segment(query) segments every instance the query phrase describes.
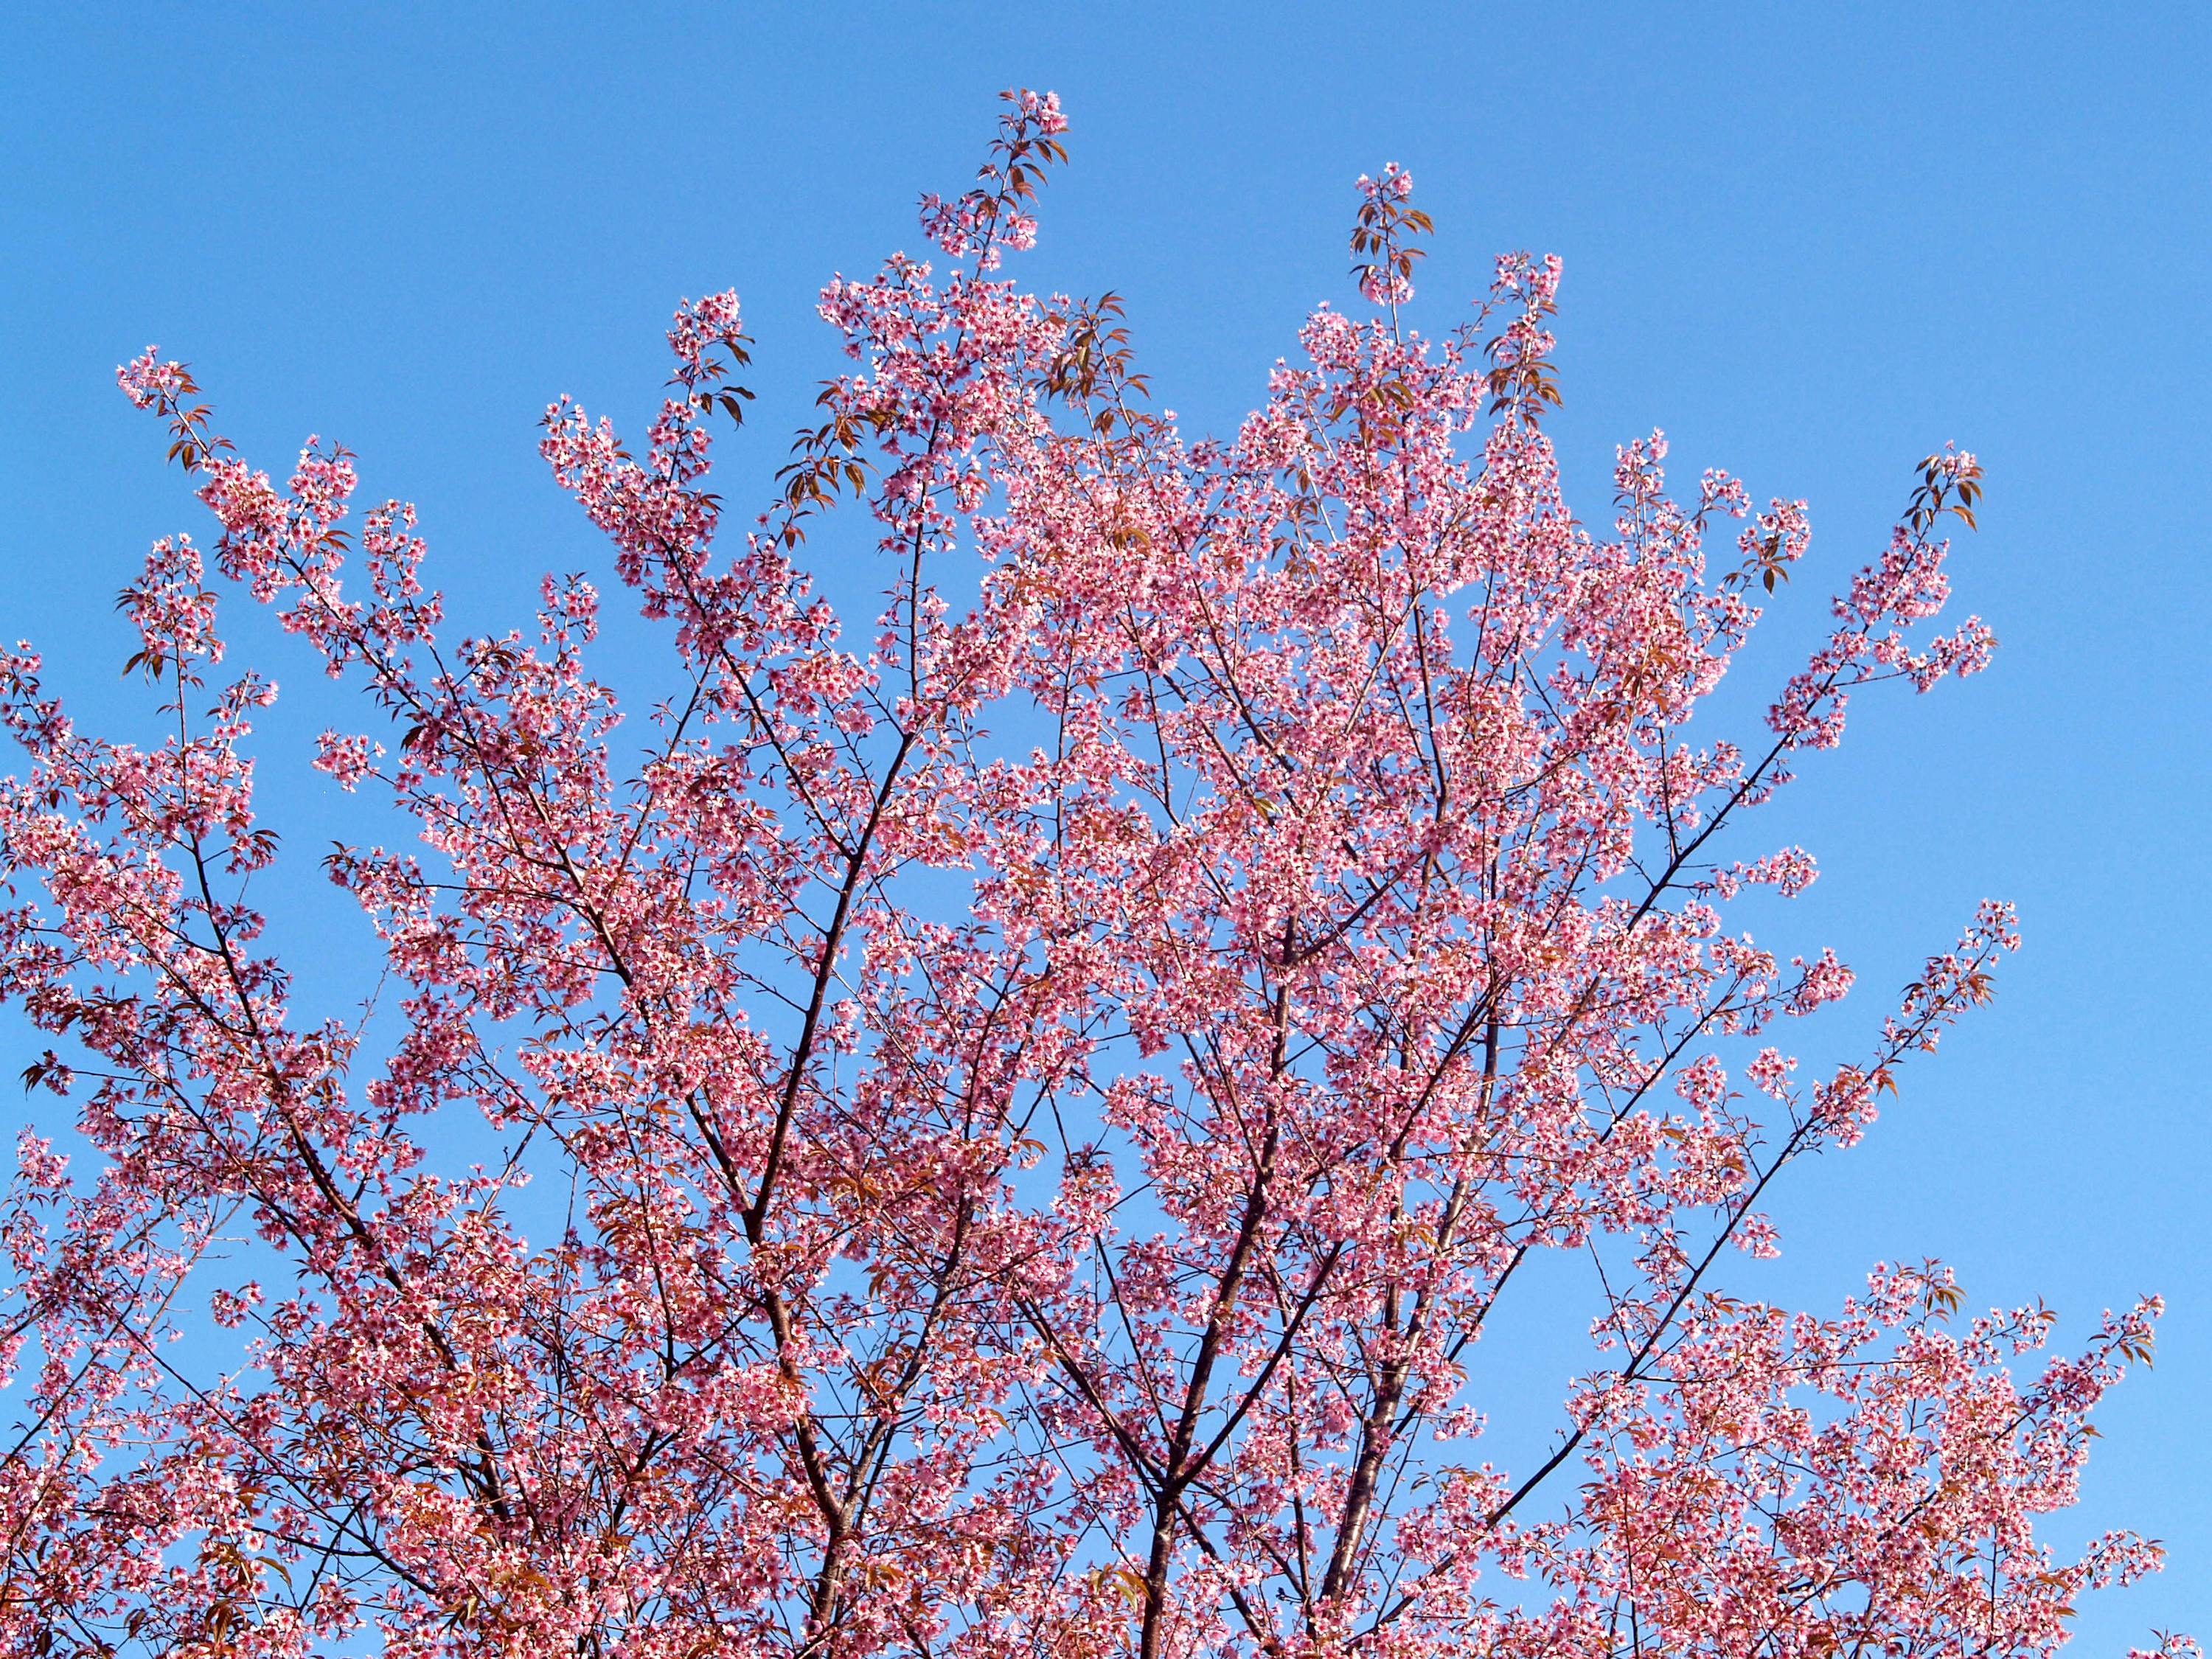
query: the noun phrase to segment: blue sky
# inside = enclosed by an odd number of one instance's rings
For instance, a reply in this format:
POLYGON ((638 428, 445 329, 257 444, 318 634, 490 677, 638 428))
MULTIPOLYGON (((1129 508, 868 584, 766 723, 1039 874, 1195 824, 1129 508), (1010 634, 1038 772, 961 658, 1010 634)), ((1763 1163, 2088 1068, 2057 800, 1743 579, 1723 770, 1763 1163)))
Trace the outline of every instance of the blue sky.
MULTIPOLYGON (((601 547, 536 459, 534 420, 562 391, 640 428, 665 374, 659 331, 676 298, 734 284, 744 294, 763 397, 725 487, 766 477, 836 352, 811 307, 821 281, 916 246, 915 196, 959 186, 980 155, 1002 86, 1054 88, 1075 123, 1026 281, 1079 294, 1121 290, 1158 396, 1194 429, 1231 423, 1315 301, 1343 302, 1352 178, 1397 159, 1440 227, 1416 320, 1449 327, 1501 248, 1564 256, 1561 440, 1571 499, 1600 511, 1613 443, 1664 426, 1681 479, 1712 465, 1813 505, 1815 554, 1744 670, 1746 708, 1811 636, 1818 594, 1877 545, 1922 453, 1951 438, 1983 455, 1990 506, 1958 561, 1960 598, 2003 641, 1991 672, 1924 699, 1877 699, 1763 827, 1761 841, 1804 841, 1825 872, 1787 920, 1793 945, 1836 944, 1864 987, 1829 1036, 1845 1052, 1985 893, 2018 901, 2027 941, 1988 1010, 1922 1067, 1865 1146, 1807 1170, 1778 1207, 1788 1255, 1768 1289, 1826 1306, 1875 1257, 1947 1257, 1978 1305, 2047 1297, 2077 1336, 2101 1309, 2154 1288, 2170 1303, 2159 1365, 2112 1400, 2082 1506, 2050 1528, 2061 1545, 2124 1522, 2172 1546, 2162 1580, 2084 1610, 2082 1651, 2116 1651, 2152 1626, 2212 1627, 2212 1272, 2203 1244, 2207 964, 2206 487, 2212 483, 2212 15, 2193 6, 1736 8, 1452 6, 745 8, 11 7, 0 40, 0 635, 33 637, 88 719, 128 727, 142 716, 114 671, 127 649, 108 604, 154 535, 205 526, 112 370, 149 340, 192 362, 240 447, 273 469, 317 431, 361 453, 367 494, 416 499, 460 626, 506 625, 545 570, 600 568, 601 547)), ((347 832, 325 792, 272 780, 270 802, 295 848, 347 832)), ((278 710, 272 756, 324 723, 310 697, 278 710)), ((352 995, 343 950, 311 956, 309 987, 352 995)), ((292 931, 319 944, 328 901, 302 882, 292 931)), ((278 644, 264 653, 281 683, 308 690, 308 665, 278 644)))

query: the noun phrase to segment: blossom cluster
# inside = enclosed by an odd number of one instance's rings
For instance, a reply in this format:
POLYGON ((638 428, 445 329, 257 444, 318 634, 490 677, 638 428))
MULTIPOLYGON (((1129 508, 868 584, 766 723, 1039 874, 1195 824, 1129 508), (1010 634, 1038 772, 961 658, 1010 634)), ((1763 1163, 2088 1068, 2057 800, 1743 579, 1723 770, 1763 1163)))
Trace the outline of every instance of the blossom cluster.
POLYGON ((0 1399, 18 1420, 0 1466, 0 1646, 21 1654, 565 1658, 1612 1659, 1618 1655, 2051 1654, 2079 1596, 2153 1569, 2156 1547, 2120 1533, 2058 1554, 2034 1520, 2073 1501, 2098 1400, 2150 1346, 2154 1302, 2113 1315, 2071 1356, 2039 1307, 1972 1315, 1948 1269, 1886 1264, 1825 1316, 1728 1295, 1730 1265, 1779 1249, 1775 1197, 1816 1151, 1850 1145, 2019 942, 2010 910, 1993 903, 1923 969, 1864 1053, 1812 1063, 1783 1034, 1853 988, 1832 950, 1776 952, 1741 927, 1746 888, 1802 892, 1813 856, 1742 840, 1862 687, 1972 673, 1991 647, 1979 623, 1932 635, 1951 580, 1935 519, 1978 488, 1971 456, 1936 456, 1894 538, 1841 587, 1826 636, 1748 740, 1711 732, 1710 695, 1811 544, 1806 509, 1713 471, 1674 496, 1662 434, 1623 446, 1609 529, 1570 511, 1548 434, 1560 264, 1510 255, 1476 319, 1437 339, 1410 324, 1424 216, 1400 167, 1358 182, 1362 311, 1317 310, 1233 434, 1196 441, 1147 404, 1118 304, 1036 296, 1000 273, 1036 237, 1037 181, 1064 157, 1057 101, 1018 93, 974 188, 921 208, 938 264, 902 255, 819 296, 848 359, 751 518, 712 488, 717 423, 744 416, 747 340, 733 292, 684 302, 670 327, 671 391, 638 450, 567 398, 545 414, 543 459, 611 545, 611 586, 666 633, 672 694, 633 724, 595 670, 600 588, 549 576, 526 623, 456 638, 404 502, 356 507, 353 458, 315 439, 273 477, 216 436, 188 370, 149 351, 119 371, 218 526, 155 544, 121 610, 163 720, 150 747, 81 732, 24 647, 0 656, 0 718, 28 758, 0 788, 0 990, 54 1045, 26 1075, 76 1104, 74 1133, 25 1137, 0 1214, 0 1399), (225 582, 360 699, 308 763, 378 811, 322 867, 361 909, 374 969, 362 1008, 319 1016, 295 988, 251 880, 282 852, 255 799, 252 731, 274 686, 224 665, 225 582), (1470 1363, 1494 1313, 1587 1261, 1590 1353, 1526 1468, 1484 1460, 1503 1400, 1470 1363), (808 580, 806 551, 857 520, 882 574, 881 608, 850 630, 808 580), (1708 569, 1708 532, 1727 520, 1741 563, 1708 569))

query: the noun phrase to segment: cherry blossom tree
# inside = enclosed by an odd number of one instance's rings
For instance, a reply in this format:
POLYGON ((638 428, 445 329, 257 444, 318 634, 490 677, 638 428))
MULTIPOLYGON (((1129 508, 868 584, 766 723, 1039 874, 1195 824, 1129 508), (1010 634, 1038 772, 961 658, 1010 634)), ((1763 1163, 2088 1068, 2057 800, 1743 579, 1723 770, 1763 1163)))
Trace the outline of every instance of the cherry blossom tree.
POLYGON ((1148 405, 1118 303, 1034 296, 1008 280, 1066 125, 1053 98, 1018 94, 974 189, 922 204, 933 254, 822 291, 850 359, 756 517, 708 488, 712 430, 745 414, 747 338, 732 293, 677 310, 671 391, 641 451, 564 398, 544 419, 544 459, 610 544, 618 581, 665 634, 671 695, 629 726, 592 665, 599 589, 549 577, 533 623, 494 637, 452 637, 407 505, 356 507, 352 457, 312 439, 281 484, 218 436, 191 373, 150 349, 119 372, 219 527, 158 542, 120 604, 167 737, 148 747, 88 735, 45 692, 29 647, 0 657, 0 712, 28 760, 0 794, 0 992, 54 1042, 25 1080, 74 1103, 74 1128, 24 1135, 7 1201, 0 1642, 20 1655, 963 1656, 1772 1656, 2047 1654, 2082 1592, 2154 1568, 2156 1547, 2124 1534, 2057 1554, 2033 1522, 2073 1501, 2100 1395, 2150 1346, 2154 1302, 2110 1316, 2079 1357, 2047 1358, 2044 1309, 1970 1314, 1941 1265, 1879 1264, 1840 1308, 1798 1313, 1724 1293, 1728 1261, 1777 1249, 1766 1206, 1786 1170, 1854 1141, 2017 942, 2009 909, 1985 904, 1849 1060, 1801 1069, 1786 1033, 1852 984, 1832 953, 1780 957, 1727 917, 1747 890, 1801 890, 1813 860, 1743 842, 1747 824, 1877 682, 1926 690, 1989 659, 1978 621, 1939 634, 1948 520, 1971 522, 1981 475, 1966 453, 1934 454, 1894 534, 1835 599, 1827 636, 1747 737, 1693 720, 1809 541, 1805 509, 1713 472, 1670 495, 1658 434, 1621 449, 1602 531, 1570 514, 1547 433, 1559 262, 1509 256, 1473 318, 1433 338, 1407 320, 1426 220, 1395 167, 1359 182, 1354 310, 1317 309, 1233 436, 1194 441, 1148 405), (274 684, 225 662, 217 591, 270 607, 300 651, 362 699, 312 762, 404 837, 333 853, 380 993, 342 1016, 301 1007, 247 890, 281 848, 255 807, 252 728, 274 684), (1590 1264, 1589 1354, 1530 1467, 1494 1466, 1470 1349, 1531 1262, 1566 1254, 1590 1264), (881 611, 848 635, 802 561, 858 515, 877 544, 881 611))

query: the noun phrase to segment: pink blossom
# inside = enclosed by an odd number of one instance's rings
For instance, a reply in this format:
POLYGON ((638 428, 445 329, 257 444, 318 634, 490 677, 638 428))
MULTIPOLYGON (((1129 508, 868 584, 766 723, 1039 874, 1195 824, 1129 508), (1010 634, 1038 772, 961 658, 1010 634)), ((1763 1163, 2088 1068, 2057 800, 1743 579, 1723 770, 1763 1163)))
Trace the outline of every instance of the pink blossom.
POLYGON ((1429 228, 1399 167, 1360 180, 1352 247, 1371 312, 1316 309, 1231 439, 1194 440, 1151 404, 1119 309, 1030 294, 1000 271, 1036 238, 1039 181, 1064 159, 1057 100, 1019 92, 972 187, 921 204, 943 270, 902 255, 818 296, 847 355, 789 459, 750 501, 715 473, 714 427, 744 415, 745 343, 734 293, 683 303, 667 334, 673 387, 635 448, 566 398, 545 411, 542 457, 608 544, 613 583, 548 575, 531 615, 457 637, 404 502, 356 507, 352 456, 316 439, 273 472, 231 453, 185 368, 149 351, 118 371, 220 528, 155 544, 119 607, 131 671, 156 709, 143 744, 81 732, 25 647, 0 656, 0 713, 26 769, 0 785, 0 993, 53 1044, 24 1078, 70 1099, 80 1156, 27 1133, 0 1213, 0 1397, 16 1418, 0 1468, 7 1651, 645 1659, 1610 1659, 1618 1655, 2054 1654, 2079 1595, 2155 1569, 2157 1546, 2123 1532, 2060 1553, 2037 1519, 2074 1501, 2102 1395, 2151 1349, 2156 1301, 2110 1314, 2075 1353, 2039 1306, 1972 1313, 1945 1267, 1881 1263, 1840 1307, 1796 1311, 1727 1294, 1729 1263, 1782 1249, 1772 1193, 1863 1136, 2020 940, 2011 909, 1988 902, 1858 1046, 1808 1066, 1765 1040, 1778 1020, 1844 1001, 1854 976, 1830 950, 1784 957, 1746 932, 1746 887, 1802 891, 1813 856, 1739 834, 1874 684, 1974 672, 1994 644, 1978 622, 1936 634, 1952 580, 1939 517, 1970 514, 1981 470, 1955 449, 1929 456, 1897 531, 1845 585, 1759 732, 1726 734, 1713 691, 1809 558, 1807 511, 1711 471, 1677 499, 1662 433, 1620 447, 1612 514, 1571 511, 1549 435, 1560 262, 1508 254, 1475 323, 1424 337, 1409 276, 1429 228), (299 653, 356 698, 307 758, 349 793, 344 845, 291 849, 260 816, 252 744, 272 683, 225 666, 224 606, 267 605, 299 653), (1587 1267, 1589 1357, 1515 1465, 1483 1461, 1506 1310, 1575 1282, 1587 1267), (295 980, 260 872, 289 859, 328 876, 365 919, 295 980), (667 686, 632 702, 596 677, 603 595, 623 592, 666 641, 667 686), (875 556, 880 608, 841 617, 811 584, 811 561, 875 556), (320 999, 362 949, 376 959, 356 998, 320 999), (1742 522, 1726 568, 1707 568, 1714 519, 1742 522))

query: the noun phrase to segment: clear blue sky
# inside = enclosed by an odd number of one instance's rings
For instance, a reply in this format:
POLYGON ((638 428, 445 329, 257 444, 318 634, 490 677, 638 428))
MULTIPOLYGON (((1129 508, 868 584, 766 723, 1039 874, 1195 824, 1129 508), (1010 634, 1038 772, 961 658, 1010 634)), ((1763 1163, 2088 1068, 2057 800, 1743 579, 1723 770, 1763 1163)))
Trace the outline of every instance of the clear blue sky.
MULTIPOLYGON (((246 453, 276 469, 313 430, 361 453, 368 495, 415 498, 462 625, 505 625, 544 569, 597 567, 602 550, 536 460, 533 421, 560 391, 641 428, 665 372, 659 332, 676 297, 736 284, 759 342, 757 435, 736 453, 763 481, 835 353, 811 303, 821 280, 915 246, 914 197, 959 186, 980 155, 1002 86, 1057 88, 1073 118, 1072 167, 1051 184, 1031 282, 1076 293, 1121 289, 1161 399, 1200 429, 1234 420, 1314 301, 1344 301, 1351 179, 1389 158, 1407 163, 1440 228, 1419 317, 1447 327, 1502 247, 1565 257, 1562 442, 1583 512, 1601 512, 1612 444, 1663 425, 1681 477, 1713 465, 1814 505, 1814 589, 1875 547, 1919 454, 1952 437, 1983 454, 1990 504, 1959 564, 1961 597, 2003 641, 1993 671, 1924 700, 1881 699, 1764 827, 1813 848, 1825 870, 1786 937, 1838 945, 1864 988, 1826 1036, 1845 1049, 1985 893, 2018 900, 2027 938, 1998 1000, 1915 1074, 1866 1146, 1808 1169, 1778 1208, 1789 1256, 1767 1289, 1828 1306, 1875 1256, 1949 1258, 1978 1305, 2047 1297, 2077 1336, 2102 1307, 2157 1288, 2171 1304, 2159 1365, 2111 1401, 2082 1508, 2051 1528, 2060 1544, 2126 1521, 2172 1544, 2164 1579, 2084 1611, 2082 1651, 2115 1652, 2153 1624, 2212 1631, 2212 1271, 2205 1248, 2207 969, 2207 497, 2212 481, 2212 14, 2197 6, 1577 7, 1561 22, 1539 6, 434 6, 9 7, 0 48, 0 636, 33 635, 94 719, 135 720, 115 669, 126 648, 108 602, 153 536, 205 523, 112 386, 113 365, 151 340, 191 360, 246 453)), ((271 779, 270 805, 295 850, 346 832, 325 793, 271 779)), ((1807 590, 1746 672, 1778 678, 1817 618, 1807 590)), ((270 733, 279 755, 323 722, 298 698, 270 733)), ((342 949, 311 952, 310 988, 349 986, 342 949)), ((311 690, 307 664, 276 646, 267 655, 287 689, 311 690)))

